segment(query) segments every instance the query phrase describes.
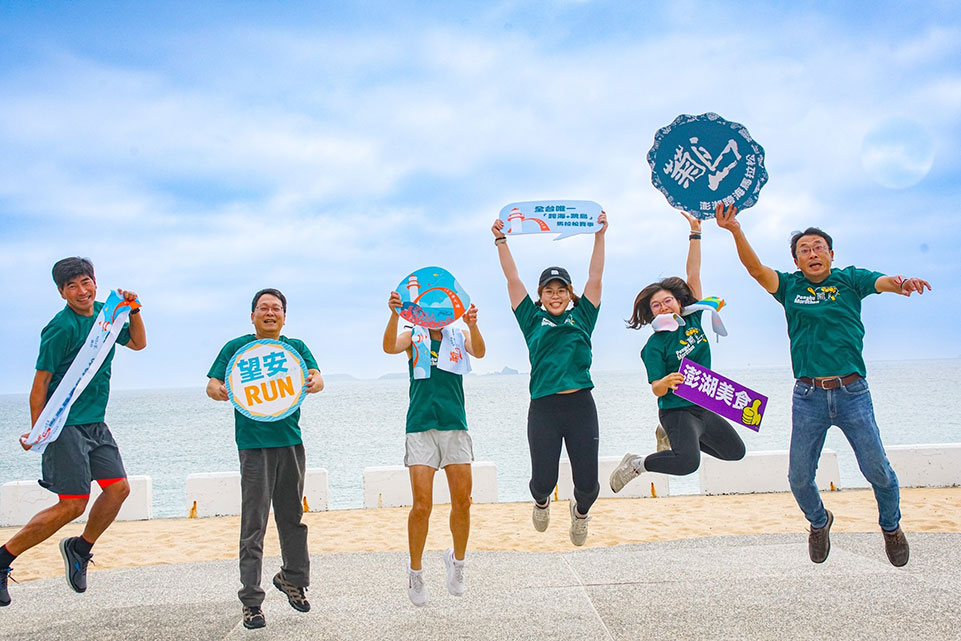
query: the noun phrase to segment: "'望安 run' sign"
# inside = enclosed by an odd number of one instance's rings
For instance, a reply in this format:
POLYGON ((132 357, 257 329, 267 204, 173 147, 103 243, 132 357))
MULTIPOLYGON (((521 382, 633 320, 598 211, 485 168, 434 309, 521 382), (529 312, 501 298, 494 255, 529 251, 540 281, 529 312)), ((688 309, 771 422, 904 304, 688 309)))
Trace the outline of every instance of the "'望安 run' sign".
POLYGON ((228 364, 225 384, 230 401, 241 414, 254 420, 266 422, 279 420, 286 417, 298 409, 307 391, 305 382, 308 374, 306 365, 301 355, 288 344, 272 339, 260 339, 249 343, 239 349, 228 364))

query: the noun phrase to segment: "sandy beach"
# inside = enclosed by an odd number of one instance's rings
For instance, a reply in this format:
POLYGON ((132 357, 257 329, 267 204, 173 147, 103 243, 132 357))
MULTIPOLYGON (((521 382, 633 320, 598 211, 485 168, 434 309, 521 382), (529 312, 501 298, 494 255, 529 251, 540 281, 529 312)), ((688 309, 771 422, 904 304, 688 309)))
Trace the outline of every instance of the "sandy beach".
MULTIPOLYGON (((789 493, 712 496, 681 496, 651 499, 600 499, 591 511, 593 518, 586 547, 606 547, 622 544, 744 534, 804 534, 807 524, 789 493)), ((91 572, 117 568, 236 559, 239 516, 196 519, 160 519, 114 523, 98 543, 91 572)), ((306 513, 311 554, 401 551, 407 550, 406 519, 408 508, 379 508, 306 513)), ((509 550, 529 552, 567 552, 574 549, 568 538, 567 506, 566 502, 555 504, 550 529, 541 535, 531 528, 529 503, 474 504, 469 550, 509 550)), ((911 532, 961 533, 961 488, 915 488, 902 490, 902 526, 909 537, 911 532)), ((823 493, 825 503, 836 515, 832 532, 878 532, 876 504, 872 492, 866 489, 823 493)), ((22 555, 14 564, 16 580, 24 581, 61 575, 64 567, 56 544, 62 536, 81 534, 84 524, 72 523, 52 538, 22 555)), ((433 510, 427 550, 442 550, 450 546, 447 505, 437 505, 433 510)), ((270 523, 265 542, 265 556, 280 555, 275 527, 270 523)), ((7 540, 18 528, 1 528, 0 539, 7 540)))

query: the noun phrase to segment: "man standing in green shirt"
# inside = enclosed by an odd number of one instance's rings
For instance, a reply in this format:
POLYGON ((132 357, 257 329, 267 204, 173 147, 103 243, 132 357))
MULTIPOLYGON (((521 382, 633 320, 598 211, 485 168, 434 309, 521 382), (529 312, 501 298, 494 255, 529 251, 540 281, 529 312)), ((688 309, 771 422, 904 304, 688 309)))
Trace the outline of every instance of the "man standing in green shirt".
MULTIPOLYGON (((291 607, 303 613, 310 610, 304 591, 309 584, 309 556, 307 546, 307 525, 302 523, 303 509, 302 501, 306 463, 299 422, 300 408, 278 421, 254 421, 235 410, 235 438, 239 452, 242 496, 239 562, 242 587, 238 594, 243 606, 243 624, 247 629, 261 628, 267 625, 261 606, 266 595, 260 585, 263 557, 263 541, 272 502, 284 564, 273 580, 274 586, 285 594, 291 607)), ((304 360, 309 371, 305 384, 308 394, 323 390, 324 383, 314 357, 302 341, 281 336, 287 305, 286 297, 277 289, 265 289, 256 293, 252 302, 251 320, 256 334, 248 334, 229 341, 222 349, 208 372, 207 396, 215 400, 228 402, 229 398, 224 382, 229 374, 227 367, 234 354, 250 342, 262 339, 278 340, 291 346, 304 360)))
POLYGON ((785 308, 794 376, 797 380, 793 391, 792 432, 789 457, 789 481, 797 503, 810 523, 809 556, 815 564, 825 561, 830 551, 829 534, 834 515, 824 508, 814 478, 828 428, 837 424, 851 445, 862 472, 872 486, 878 504, 880 524, 889 561, 898 568, 908 562, 910 548, 900 527, 899 492, 898 480, 886 456, 875 418, 862 355, 864 328, 861 318, 861 300, 872 293, 891 292, 909 296, 932 287, 923 279, 892 276, 853 267, 835 269, 832 237, 816 227, 795 234, 791 240, 791 252, 799 272, 782 273, 762 264, 748 242, 733 213, 718 213, 717 224, 733 234, 739 258, 749 274, 785 308))
MULTIPOLYGON (((74 591, 81 593, 86 590, 86 573, 93 545, 114 520, 130 491, 119 449, 104 419, 108 400, 112 358, 116 348, 112 347, 99 369, 72 404, 60 435, 43 450, 41 486, 57 494, 59 503, 38 513, 0 549, 0 606, 10 605, 7 585, 12 561, 25 551, 47 539, 65 525, 83 514, 89 499, 91 484, 95 479, 103 491, 94 503, 81 536, 61 539, 59 547, 64 560, 67 582, 74 591)), ((36 423, 48 401, 84 344, 104 304, 95 300, 97 289, 93 265, 87 258, 70 257, 57 262, 52 269, 53 278, 66 305, 43 329, 33 385, 29 397, 32 425, 36 423)), ((131 313, 128 327, 121 329, 116 342, 138 352, 146 346, 145 327, 138 308, 131 313)), ((125 300, 134 300, 138 297, 133 291, 117 290, 125 300)))

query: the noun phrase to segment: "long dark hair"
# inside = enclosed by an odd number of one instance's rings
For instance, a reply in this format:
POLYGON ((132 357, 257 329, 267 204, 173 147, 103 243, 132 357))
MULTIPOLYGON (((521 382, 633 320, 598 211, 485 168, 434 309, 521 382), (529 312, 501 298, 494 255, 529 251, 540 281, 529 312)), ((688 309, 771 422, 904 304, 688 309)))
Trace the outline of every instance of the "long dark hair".
POLYGON ((639 329, 653 321, 654 315, 650 307, 651 297, 661 290, 669 291, 677 300, 681 308, 697 302, 688 285, 684 280, 678 277, 668 277, 647 286, 640 291, 635 300, 631 318, 625 322, 630 329, 639 329))

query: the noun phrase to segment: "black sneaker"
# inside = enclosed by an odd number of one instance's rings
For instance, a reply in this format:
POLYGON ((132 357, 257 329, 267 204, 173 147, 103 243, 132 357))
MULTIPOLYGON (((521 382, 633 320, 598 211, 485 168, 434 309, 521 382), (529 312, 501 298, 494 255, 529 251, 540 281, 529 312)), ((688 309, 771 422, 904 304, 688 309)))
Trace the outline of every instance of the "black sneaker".
POLYGON ((76 592, 81 593, 85 592, 87 585, 86 577, 88 564, 92 558, 93 554, 82 555, 76 552, 74 548, 74 542, 79 537, 69 537, 61 540, 59 544, 59 548, 65 564, 65 574, 68 585, 76 592))
POLYGON ((264 614, 260 606, 243 606, 243 624, 246 629, 257 629, 266 627, 266 622, 264 614))
POLYGON ((307 613, 310 609, 310 605, 305 596, 306 588, 294 585, 285 578, 282 572, 278 572, 273 579, 273 585, 287 596, 290 606, 296 610, 307 613))
POLYGON ((8 579, 13 580, 10 576, 12 569, 8 567, 0 570, 0 607, 8 606, 11 602, 8 590, 8 579))
POLYGON ((822 528, 816 529, 812 527, 810 531, 808 544, 810 559, 815 563, 823 563, 826 559, 830 551, 830 542, 829 533, 834 520, 832 512, 826 509, 827 519, 827 524, 822 528))
POLYGON ((905 536, 902 530, 899 528, 893 532, 886 532, 882 531, 885 544, 885 550, 888 558, 892 565, 899 567, 905 566, 909 559, 909 546, 905 536))

